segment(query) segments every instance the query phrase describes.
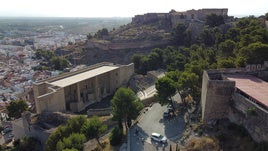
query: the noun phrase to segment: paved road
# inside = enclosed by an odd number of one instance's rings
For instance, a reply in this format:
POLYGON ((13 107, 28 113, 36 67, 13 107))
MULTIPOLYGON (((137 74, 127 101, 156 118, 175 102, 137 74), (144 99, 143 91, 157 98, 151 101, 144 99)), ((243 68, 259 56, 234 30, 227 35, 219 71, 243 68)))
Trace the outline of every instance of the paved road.
POLYGON ((180 138, 185 126, 184 120, 183 120, 182 116, 177 116, 170 120, 167 120, 163 119, 163 112, 167 110, 167 106, 161 106, 160 104, 156 103, 150 108, 145 112, 139 121, 139 123, 133 127, 130 131, 130 139, 131 151, 148 151, 163 150, 161 151, 169 150, 169 145, 175 146, 176 145, 176 141, 180 138), (150 136, 152 132, 156 132, 166 136, 168 140, 168 143, 164 145, 151 140, 150 136), (135 134, 136 129, 138 129, 138 135, 135 134))

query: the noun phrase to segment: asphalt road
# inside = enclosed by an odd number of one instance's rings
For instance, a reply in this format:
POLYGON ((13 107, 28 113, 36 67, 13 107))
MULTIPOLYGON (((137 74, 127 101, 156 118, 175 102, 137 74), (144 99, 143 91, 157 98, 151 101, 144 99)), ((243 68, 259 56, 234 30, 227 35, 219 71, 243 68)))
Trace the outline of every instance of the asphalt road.
POLYGON ((130 143, 131 151, 152 151, 159 150, 164 151, 166 150, 169 151, 170 143, 175 150, 176 143, 179 139, 184 129, 185 125, 184 121, 181 115, 179 115, 169 120, 165 119, 163 119, 163 113, 167 110, 167 106, 161 106, 160 104, 156 103, 151 107, 144 113, 139 121, 139 123, 131 128, 130 133, 130 143), (154 132, 159 133, 167 137, 169 143, 165 144, 158 143, 156 142, 151 140, 150 135, 154 132), (135 133, 136 129, 138 130, 138 134, 135 133))

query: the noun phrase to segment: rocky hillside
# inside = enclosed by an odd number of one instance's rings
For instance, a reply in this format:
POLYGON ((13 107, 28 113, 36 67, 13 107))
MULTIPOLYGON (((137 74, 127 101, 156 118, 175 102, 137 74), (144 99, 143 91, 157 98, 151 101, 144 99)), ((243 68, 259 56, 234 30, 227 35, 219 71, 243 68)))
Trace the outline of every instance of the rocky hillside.
POLYGON ((170 34, 171 29, 168 25, 164 26, 158 23, 151 23, 144 25, 136 25, 132 23, 122 26, 121 28, 109 32, 109 35, 105 36, 102 38, 92 38, 84 43, 77 44, 68 46, 56 52, 59 54, 64 54, 72 63, 77 64, 85 64, 89 65, 100 62, 105 61, 124 64, 131 62, 131 56, 135 53, 139 53, 137 52, 144 53, 149 52, 152 48, 165 46, 170 43, 171 33, 170 34))
POLYGON ((217 14, 226 16, 228 10, 215 9, 217 10, 209 10, 204 9, 200 10, 193 10, 184 12, 180 12, 172 11, 168 13, 150 13, 142 15, 138 15, 133 18, 131 23, 124 25, 117 29, 111 30, 108 34, 98 38, 94 37, 83 43, 72 45, 69 46, 57 51, 58 54, 63 54, 74 64, 85 64, 89 65, 104 61, 107 61, 116 63, 125 64, 131 62, 131 56, 135 53, 141 53, 145 54, 149 52, 152 48, 160 47, 165 47, 169 44, 171 44, 172 30, 177 24, 182 23, 187 25, 188 29, 192 31, 195 34, 199 34, 204 27, 204 13, 211 12, 217 14))

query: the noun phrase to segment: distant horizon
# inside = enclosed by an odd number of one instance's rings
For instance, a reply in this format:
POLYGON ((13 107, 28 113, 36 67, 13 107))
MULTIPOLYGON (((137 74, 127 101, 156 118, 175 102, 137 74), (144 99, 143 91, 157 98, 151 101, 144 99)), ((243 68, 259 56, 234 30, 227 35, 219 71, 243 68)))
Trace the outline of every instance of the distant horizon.
POLYGON ((2 1, 0 7, 0 16, 5 17, 67 17, 98 18, 107 18, 116 17, 120 18, 127 17, 133 17, 136 15, 140 15, 148 13, 166 13, 173 9, 179 12, 195 9, 195 10, 207 8, 209 9, 212 8, 228 8, 228 15, 231 16, 259 16, 263 15, 268 12, 267 5, 268 7, 268 0, 255 0, 254 2, 250 1, 238 0, 224 0, 220 1, 210 0, 171 0, 165 1, 145 0, 115 0, 111 1, 103 0, 92 1, 82 0, 47 0, 43 1, 29 0, 9 0, 7 1, 2 1))
MULTIPOLYGON (((110 18, 119 18, 117 19, 131 18, 135 17, 135 15, 133 16, 122 16, 124 17, 116 16, 113 17, 111 16, 104 17, 106 16, 96 17, 98 16, 94 17, 93 16, 91 17, 87 17, 71 16, 1 16, 0 14, 0 18, 76 18, 80 19, 78 18, 85 19, 92 19, 107 18, 107 19, 110 18)), ((236 14, 232 15, 228 14, 228 16, 233 16, 237 18, 247 17, 249 16, 253 16, 257 17, 265 15, 266 14, 261 15, 257 15, 247 14, 249 15, 243 14, 236 14)), ((165 13, 165 12, 147 12, 150 13, 165 13)), ((148 13, 143 13, 145 14, 135 14, 138 15, 143 15, 148 13)), ((166 12, 166 14, 167 13, 169 12, 166 12)))

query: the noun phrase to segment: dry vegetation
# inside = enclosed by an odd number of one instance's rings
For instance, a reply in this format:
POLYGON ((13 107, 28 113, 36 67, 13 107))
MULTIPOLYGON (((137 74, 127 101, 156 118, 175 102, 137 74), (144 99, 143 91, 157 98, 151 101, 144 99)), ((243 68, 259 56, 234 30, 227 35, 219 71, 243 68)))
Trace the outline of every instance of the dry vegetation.
POLYGON ((194 138, 189 141, 184 149, 181 150, 190 151, 220 151, 220 147, 219 142, 217 139, 210 137, 202 137, 198 138, 194 138))

